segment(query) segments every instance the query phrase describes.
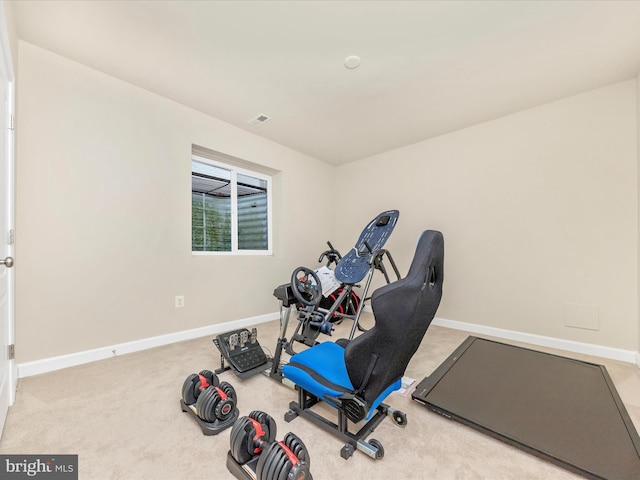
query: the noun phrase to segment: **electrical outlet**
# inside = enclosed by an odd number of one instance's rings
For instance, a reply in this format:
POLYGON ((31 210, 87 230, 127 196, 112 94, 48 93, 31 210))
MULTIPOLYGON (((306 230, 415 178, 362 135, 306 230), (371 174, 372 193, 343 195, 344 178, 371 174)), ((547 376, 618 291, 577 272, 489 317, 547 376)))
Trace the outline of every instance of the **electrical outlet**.
POLYGON ((175 308, 180 308, 184 307, 185 303, 185 297, 182 295, 180 295, 175 297, 175 308))

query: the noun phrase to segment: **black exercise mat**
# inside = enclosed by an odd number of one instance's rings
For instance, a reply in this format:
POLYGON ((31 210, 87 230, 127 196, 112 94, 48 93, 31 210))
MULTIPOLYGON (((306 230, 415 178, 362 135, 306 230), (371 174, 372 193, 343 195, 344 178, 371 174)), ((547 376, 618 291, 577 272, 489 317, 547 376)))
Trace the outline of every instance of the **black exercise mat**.
POLYGON ((492 436, 588 478, 617 480, 621 479, 640 480, 640 438, 604 366, 469 336, 431 375, 420 382, 411 397, 435 412, 473 427, 492 436))

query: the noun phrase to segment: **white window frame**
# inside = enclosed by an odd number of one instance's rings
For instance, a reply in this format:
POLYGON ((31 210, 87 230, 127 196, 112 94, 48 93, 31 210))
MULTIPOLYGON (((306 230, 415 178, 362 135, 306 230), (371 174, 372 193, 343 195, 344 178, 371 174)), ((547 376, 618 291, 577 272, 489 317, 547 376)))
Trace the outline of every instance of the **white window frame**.
MULTIPOLYGON (((210 159, 192 153, 191 160, 197 162, 221 168, 231 171, 231 251, 192 251, 192 256, 198 256, 259 255, 272 255, 273 235, 273 223, 272 200, 273 196, 272 187, 273 184, 271 176, 227 163, 210 159), (250 176, 267 182, 267 250, 254 250, 238 249, 238 221, 237 217, 238 213, 237 200, 237 174, 250 176)), ((191 221, 191 228, 193 231, 193 224, 191 221)))

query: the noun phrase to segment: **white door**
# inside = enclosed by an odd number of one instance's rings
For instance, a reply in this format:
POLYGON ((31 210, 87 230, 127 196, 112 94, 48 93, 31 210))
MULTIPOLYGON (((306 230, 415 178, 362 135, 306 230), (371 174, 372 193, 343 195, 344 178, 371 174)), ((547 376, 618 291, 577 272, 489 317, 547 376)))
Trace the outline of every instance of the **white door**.
POLYGON ((13 343, 13 269, 9 268, 13 262, 13 202, 14 192, 13 185, 14 181, 13 152, 14 147, 13 124, 13 74, 10 51, 8 45, 4 14, 0 22, 0 93, 0 124, 0 436, 4 426, 8 408, 13 403, 15 392, 15 376, 13 356, 9 354, 10 348, 13 343))

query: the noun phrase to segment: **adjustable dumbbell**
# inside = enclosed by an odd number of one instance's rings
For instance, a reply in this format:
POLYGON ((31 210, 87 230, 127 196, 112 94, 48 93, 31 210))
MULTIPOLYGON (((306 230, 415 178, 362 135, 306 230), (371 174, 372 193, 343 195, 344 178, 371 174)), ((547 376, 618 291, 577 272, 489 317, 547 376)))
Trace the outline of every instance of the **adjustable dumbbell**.
POLYGON ((310 471, 310 460, 308 452, 304 444, 299 437, 289 431, 285 436, 283 441, 271 443, 261 455, 258 461, 256 469, 256 474, 257 480, 278 480, 282 479, 291 480, 302 480, 311 478, 310 471))
POLYGON ((237 397, 235 390, 228 382, 220 382, 217 376, 212 372, 208 370, 204 370, 197 374, 191 374, 185 381, 183 385, 183 401, 190 406, 194 406, 199 418, 206 422, 224 421, 230 418, 236 409, 237 397))
POLYGON ((217 376, 212 372, 208 370, 203 370, 198 374, 193 374, 189 375, 183 384, 182 393, 183 401, 188 405, 195 404, 197 399, 202 391, 210 385, 217 385, 219 382, 217 376))
POLYGON ((234 459, 240 464, 245 464, 260 454, 265 446, 270 444, 274 441, 276 433, 276 425, 274 419, 266 413, 261 411, 252 411, 248 416, 239 418, 234 424, 230 436, 230 452, 234 459))
POLYGON ((290 432, 286 434, 283 441, 275 441, 276 425, 272 417, 261 411, 253 411, 246 417, 239 418, 235 423, 231 431, 229 456, 233 459, 232 463, 227 462, 227 466, 236 477, 241 479, 250 478, 241 472, 252 471, 251 478, 258 480, 312 480, 309 469, 310 461, 308 452, 303 442, 294 434, 290 432))

